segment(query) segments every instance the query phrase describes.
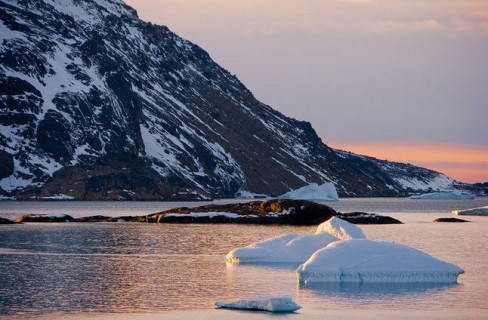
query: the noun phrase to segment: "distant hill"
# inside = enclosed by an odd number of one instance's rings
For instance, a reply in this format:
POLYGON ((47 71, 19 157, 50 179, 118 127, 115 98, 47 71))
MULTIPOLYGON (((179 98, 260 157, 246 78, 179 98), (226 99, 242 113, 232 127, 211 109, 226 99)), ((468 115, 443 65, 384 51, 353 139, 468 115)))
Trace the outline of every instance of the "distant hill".
POLYGON ((167 28, 139 20, 135 10, 118 0, 1 0, 0 9, 0 195, 24 199, 43 197, 94 200, 110 199, 163 200, 201 199, 207 197, 233 197, 239 190, 261 194, 278 195, 310 183, 334 182, 340 196, 402 196, 415 192, 454 188, 465 186, 442 174, 415 166, 384 161, 333 149, 324 144, 309 123, 290 118, 262 103, 234 76, 214 62, 202 48, 176 35, 167 28))

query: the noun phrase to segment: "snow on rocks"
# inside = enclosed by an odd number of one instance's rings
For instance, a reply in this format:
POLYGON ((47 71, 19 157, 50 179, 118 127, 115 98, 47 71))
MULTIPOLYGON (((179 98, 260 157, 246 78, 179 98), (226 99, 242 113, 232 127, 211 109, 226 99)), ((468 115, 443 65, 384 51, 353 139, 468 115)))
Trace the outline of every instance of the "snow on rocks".
POLYGON ((438 191, 440 192, 424 193, 426 194, 414 195, 410 196, 410 199, 421 200, 471 200, 475 198, 475 195, 472 194, 467 192, 453 191, 438 191))
POLYGON ((277 198, 284 199, 310 200, 321 201, 338 201, 339 199, 336 188, 335 188, 334 184, 329 182, 319 185, 317 183, 313 183, 298 189, 291 191, 280 196, 277 198))
POLYGON ((169 223, 235 223, 258 224, 277 224, 300 225, 316 225, 324 221, 330 219, 337 212, 326 205, 304 200, 294 200, 274 199, 272 200, 243 202, 223 204, 209 204, 192 208, 185 207, 175 208, 148 215, 143 220, 146 222, 169 223))
POLYGON ((56 195, 41 197, 38 199, 43 200, 73 200, 76 199, 72 196, 67 195, 63 194, 54 194, 56 195))
POLYGON ((488 206, 483 206, 485 207, 481 207, 463 210, 456 210, 452 211, 452 214, 457 215, 463 215, 482 216, 488 216, 488 206))
POLYGON ((229 252, 226 257, 227 261, 233 263, 302 263, 308 259, 315 251, 328 245, 329 244, 338 240, 355 239, 362 239, 366 237, 360 228, 345 221, 332 217, 331 219, 319 225, 315 234, 310 234, 306 235, 300 234, 286 234, 255 243, 243 248, 238 248, 229 252))
POLYGON ((316 252, 303 264, 296 270, 299 283, 303 285, 315 283, 328 283, 332 282, 339 283, 351 282, 358 283, 457 283, 457 276, 465 272, 459 267, 437 259, 414 248, 398 244, 361 239, 334 242, 316 252))
POLYGON ((298 305, 297 305, 290 296, 266 296, 262 297, 259 297, 247 299, 244 299, 232 302, 226 302, 216 301, 215 305, 220 308, 235 309, 242 310, 263 311, 267 311, 275 313, 289 313, 294 312, 302 308, 298 305))

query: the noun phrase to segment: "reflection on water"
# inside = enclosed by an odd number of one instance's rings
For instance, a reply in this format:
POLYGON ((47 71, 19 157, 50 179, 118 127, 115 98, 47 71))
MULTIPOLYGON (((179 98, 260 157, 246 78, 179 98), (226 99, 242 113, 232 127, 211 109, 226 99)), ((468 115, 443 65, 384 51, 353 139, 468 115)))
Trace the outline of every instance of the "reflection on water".
POLYGON ((315 284, 316 283, 305 286, 300 286, 300 290, 308 290, 314 294, 325 298, 329 298, 333 297, 349 299, 360 299, 367 298, 382 299, 397 298, 401 296, 423 296, 424 300, 429 295, 435 295, 458 285, 459 284, 414 283, 387 283, 383 284, 379 283, 333 283, 315 284))
MULTIPOLYGON (((292 295, 305 310, 355 310, 367 308, 371 310, 407 310, 414 311, 447 309, 452 310, 488 310, 488 276, 484 270, 488 256, 485 246, 488 240, 488 219, 484 217, 469 218, 475 222, 464 224, 441 224, 431 223, 433 215, 426 220, 391 226, 362 226, 369 239, 393 241, 416 247, 439 258, 460 265, 467 272, 459 277, 459 286, 428 286, 335 285, 301 288, 297 286, 295 271, 297 265, 270 265, 226 264, 225 255, 232 249, 284 233, 310 233, 315 231, 315 227, 222 225, 164 225, 124 223, 0 225, 0 315, 27 317, 40 315, 48 319, 53 313, 85 314, 89 312, 104 313, 133 313, 184 310, 213 309, 215 300, 229 300, 264 295, 292 295)), ((368 205, 381 211, 383 201, 372 199, 368 205)), ((398 215, 412 215, 407 208, 398 215)), ((91 208, 80 214, 91 215, 91 208)))
MULTIPOLYGON (((138 312, 165 310, 212 308, 215 300, 223 298, 235 298, 240 289, 222 285, 228 282, 225 259, 225 254, 236 246, 241 246, 259 238, 265 238, 283 231, 289 232, 291 227, 240 226, 237 233, 234 225, 172 225, 97 223, 91 224, 31 224, 0 227, 0 315, 17 314, 43 314, 51 312, 138 312)), ((301 232, 310 232, 307 227, 295 229, 301 232)))

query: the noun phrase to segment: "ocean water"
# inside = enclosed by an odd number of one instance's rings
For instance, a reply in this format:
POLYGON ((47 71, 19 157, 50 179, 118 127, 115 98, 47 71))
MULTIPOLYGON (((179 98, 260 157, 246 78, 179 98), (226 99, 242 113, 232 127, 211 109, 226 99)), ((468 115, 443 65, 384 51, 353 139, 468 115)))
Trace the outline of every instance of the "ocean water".
MULTIPOLYGON (((370 239, 396 242, 415 247, 441 259, 461 266, 466 271, 455 285, 332 285, 304 288, 297 286, 294 265, 234 265, 225 263, 225 255, 232 249, 284 233, 295 232, 312 233, 316 227, 172 224, 96 223, 78 224, 72 223, 48 224, 0 225, 0 317, 16 319, 34 318, 43 319, 248 319, 275 318, 275 315, 218 310, 214 308, 214 301, 269 295, 291 295, 302 308, 298 313, 279 317, 302 319, 318 319, 326 317, 337 319, 419 319, 488 319, 488 249, 488 217, 462 217, 472 223, 432 223, 435 218, 451 216, 449 211, 488 205, 488 198, 463 201, 381 199, 344 199, 326 204, 341 212, 364 211, 390 215, 403 221, 404 225, 385 225, 361 226, 370 239)), ((100 214, 112 216, 145 214, 179 206, 195 206, 203 203, 121 202, 5 202, 0 202, 0 216, 13 219, 24 213, 70 214, 76 217, 100 214)))

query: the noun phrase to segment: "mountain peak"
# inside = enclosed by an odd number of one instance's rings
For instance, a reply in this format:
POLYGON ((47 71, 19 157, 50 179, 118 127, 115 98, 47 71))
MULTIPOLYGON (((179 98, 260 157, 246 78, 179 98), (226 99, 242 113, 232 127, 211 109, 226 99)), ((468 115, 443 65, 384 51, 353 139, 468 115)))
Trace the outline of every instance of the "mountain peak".
MULTIPOLYGON (((430 185, 441 174, 415 167, 406 168, 336 151, 323 144, 310 124, 287 117, 255 99, 251 92, 234 76, 214 62, 206 51, 173 33, 168 28, 141 21, 134 10, 119 0, 10 0, 0 2, 0 128, 0 160, 7 165, 0 172, 0 192, 22 198, 39 197, 55 194, 65 194, 78 199, 172 199, 233 196, 238 190, 264 194, 280 194, 310 183, 334 182, 341 196, 404 195, 430 185), (414 179, 420 182, 407 186, 397 179, 414 179)), ((446 184, 455 185, 454 180, 447 180, 446 184)))

